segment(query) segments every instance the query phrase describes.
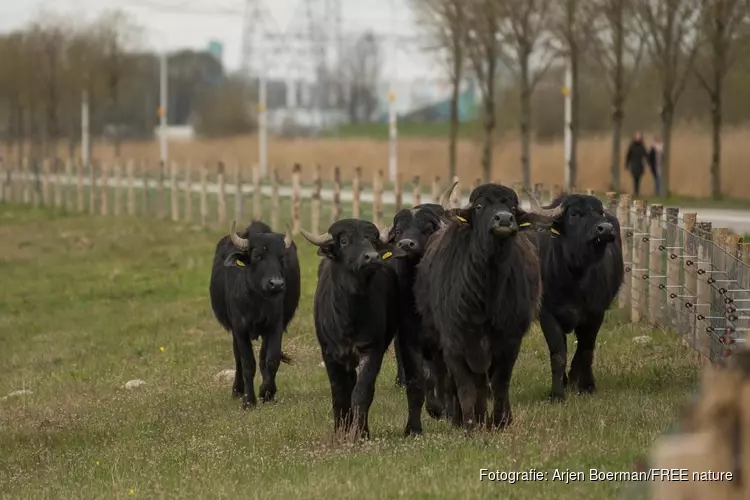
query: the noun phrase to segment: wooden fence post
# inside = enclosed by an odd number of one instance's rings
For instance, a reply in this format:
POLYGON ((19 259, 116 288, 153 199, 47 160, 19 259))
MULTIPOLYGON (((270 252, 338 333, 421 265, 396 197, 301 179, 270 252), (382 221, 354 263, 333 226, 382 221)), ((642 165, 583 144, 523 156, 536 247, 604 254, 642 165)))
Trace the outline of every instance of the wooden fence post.
POLYGON ((234 220, 242 225, 243 213, 242 186, 242 177, 241 166, 238 161, 235 165, 235 180, 234 191, 235 207, 234 220))
POLYGON ((107 216, 109 213, 108 209, 109 207, 108 199, 109 189, 109 163, 103 163, 101 167, 101 183, 100 194, 101 192, 100 200, 101 204, 100 208, 100 212, 102 216, 107 216))
POLYGON ((21 166, 22 174, 22 200, 23 204, 27 204, 31 202, 30 187, 30 176, 29 161, 28 157, 23 157, 21 166))
POLYGON ((42 205, 47 206, 51 206, 50 189, 50 168, 51 168, 49 159, 44 159, 42 162, 42 205))
POLYGON ((300 234, 300 203, 301 189, 300 184, 301 166, 298 162, 293 165, 292 178, 292 232, 295 236, 300 234))
POLYGON ((121 194, 122 186, 122 179, 121 164, 120 159, 116 160, 114 165, 115 175, 115 182, 114 205, 113 214, 117 217, 121 215, 122 207, 122 192, 121 194))
POLYGON ((277 168, 273 166, 272 173, 272 192, 271 225, 274 231, 280 232, 282 230, 279 226, 280 204, 279 193, 279 177, 277 168))
POLYGON ((204 229, 208 224, 208 211, 207 188, 207 173, 208 169, 207 164, 203 162, 200 167, 200 201, 199 199, 201 225, 204 229))
POLYGON ((165 216, 164 183, 165 171, 167 167, 163 161, 160 161, 158 169, 157 192, 157 217, 160 219, 164 218, 165 216))
MULTIPOLYGON (((714 244, 710 254, 712 265, 712 272, 709 277, 712 284, 711 289, 711 302, 712 308, 710 312, 712 329, 712 334, 718 337, 724 332, 727 325, 726 314, 726 307, 724 303, 724 298, 718 288, 733 288, 727 286, 727 279, 730 277, 724 274, 727 270, 728 259, 727 252, 727 239, 729 235, 729 228, 713 228, 712 232, 712 236, 714 244), (724 321, 718 315, 718 311, 723 311, 724 321)), ((721 354, 714 349, 711 361, 721 354)))
POLYGON ((382 203, 382 182, 383 174, 382 170, 377 170, 374 175, 373 184, 373 221, 379 229, 382 225, 383 212, 382 203))
POLYGON ((663 317, 663 310, 665 302, 663 290, 665 286, 664 257, 665 240, 663 235, 662 220, 665 208, 661 205, 656 204, 650 206, 649 248, 648 269, 648 313, 649 321, 655 325, 659 325, 663 317))
POLYGON ((321 205, 321 187, 322 182, 321 175, 321 168, 319 164, 314 167, 313 178, 313 184, 311 197, 312 201, 311 220, 311 230, 313 234, 319 234, 321 205))
POLYGON ((696 325, 696 345, 700 353, 702 365, 711 360, 711 345, 710 330, 711 322, 709 318, 711 307, 711 287, 708 281, 711 269, 712 223, 705 221, 697 224, 697 234, 700 238, 697 243, 697 276, 696 325))
POLYGON ((646 228, 646 208, 644 200, 635 200, 633 203, 635 212, 631 215, 633 231, 633 237, 632 262, 631 271, 632 275, 631 308, 631 321, 635 323, 640 322, 647 305, 646 300, 646 282, 645 278, 647 273, 648 240, 646 228))
POLYGON ((193 221, 193 207, 192 184, 192 163, 188 160, 185 164, 184 173, 184 187, 183 191, 184 199, 184 220, 189 223, 193 221))
MULTIPOLYGON (((697 350, 698 348, 696 341, 696 307, 698 303, 697 296, 697 254, 698 248, 695 234, 697 219, 697 213, 683 213, 683 257, 682 262, 684 269, 684 288, 683 297, 686 303, 683 314, 683 322, 687 340, 693 349, 697 350)), ((700 353, 696 358, 700 361, 700 353)))
POLYGON ((63 188, 63 184, 61 163, 56 157, 53 164, 53 176, 54 198, 54 204, 56 208, 60 210, 64 208, 63 188))
POLYGON ((177 183, 177 173, 178 171, 177 162, 174 160, 170 162, 170 194, 171 218, 173 222, 177 222, 179 219, 179 195, 177 183))
MULTIPOLYGON (((262 187, 260 181, 260 177, 259 166, 255 165, 252 172, 253 194, 253 218, 256 220, 261 220, 263 216, 262 203, 262 187)), ((280 230, 281 234, 285 232, 280 230)))
POLYGON ((142 212, 145 216, 149 214, 150 207, 149 198, 149 194, 148 163, 144 161, 140 161, 140 171, 141 173, 143 190, 142 195, 142 205, 143 207, 142 212))
POLYGON ((73 180, 72 171, 73 167, 71 158, 66 158, 64 166, 64 171, 66 182, 62 189, 63 191, 62 196, 63 210, 69 213, 73 211, 73 180))
POLYGON ((416 175, 413 179, 413 189, 412 200, 413 206, 421 205, 421 195, 420 176, 416 175))
POLYGON ((77 206, 77 211, 80 213, 84 212, 84 201, 83 178, 84 173, 83 170, 83 165, 81 161, 76 161, 76 167, 77 177, 76 184, 77 206))
POLYGON ((96 215, 96 207, 97 185, 97 180, 95 171, 96 169, 96 162, 89 162, 89 176, 90 180, 89 199, 89 215, 96 215))
POLYGON ((340 167, 336 166, 333 173, 333 190, 332 213, 332 223, 340 219, 341 217, 341 188, 340 167))
POLYGON ((440 202, 440 177, 436 175, 433 179, 431 191, 432 202, 436 204, 440 202))
POLYGON ((129 216, 136 216, 135 193, 135 180, 134 163, 132 159, 128 160, 126 165, 127 185, 127 212, 129 216))
POLYGON ((395 213, 401 210, 403 202, 402 187, 402 177, 401 172, 398 172, 395 181, 394 187, 395 209, 395 213))
POLYGON ((666 289, 667 305, 663 319, 663 324, 683 335, 686 331, 686 325, 681 322, 682 314, 679 304, 678 296, 683 294, 684 286, 683 282, 680 278, 684 251, 684 244, 680 241, 679 216, 679 208, 673 207, 666 207, 666 242, 665 247, 667 271, 666 289))
POLYGON ((226 186, 224 174, 225 174, 225 165, 223 161, 219 161, 218 166, 217 180, 218 184, 218 219, 219 225, 223 228, 226 224, 227 213, 226 192, 226 186))
POLYGON ((727 273, 727 280, 731 280, 723 288, 726 290, 724 294, 726 307, 723 310, 727 318, 723 336, 727 346, 731 345, 734 336, 736 325, 740 315, 734 315, 730 314, 728 309, 735 294, 727 291, 733 289, 744 289, 744 283, 743 279, 745 274, 744 265, 742 261, 743 256, 742 237, 734 233, 728 235, 726 242, 727 252, 725 269, 727 273))
POLYGON ((361 181, 362 169, 359 165, 358 167, 356 167, 352 185, 353 194, 352 205, 352 217, 356 219, 360 218, 360 205, 361 185, 361 181))

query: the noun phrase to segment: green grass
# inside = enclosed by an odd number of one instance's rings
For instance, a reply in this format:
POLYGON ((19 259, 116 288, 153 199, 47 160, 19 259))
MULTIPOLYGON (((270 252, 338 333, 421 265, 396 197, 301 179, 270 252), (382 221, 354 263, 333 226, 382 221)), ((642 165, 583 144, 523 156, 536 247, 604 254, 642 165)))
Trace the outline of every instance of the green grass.
POLYGON ((565 405, 551 405, 544 400, 549 387, 549 359, 542 335, 535 325, 524 344, 510 388, 516 423, 507 431, 470 436, 425 416, 425 434, 417 439, 401 437, 406 415, 405 393, 394 387, 394 356, 390 352, 378 381, 371 417, 372 440, 358 445, 335 445, 331 438, 332 423, 329 388, 313 329, 312 310, 317 260, 314 249, 300 238, 303 290, 299 310, 284 339, 284 348, 297 362, 280 368, 278 401, 244 413, 230 394, 230 382, 217 382, 213 375, 233 365, 230 337, 217 324, 209 307, 208 282, 214 245, 224 232, 149 218, 62 217, 46 210, 0 205, 0 397, 24 387, 33 394, 0 400, 0 498, 305 498, 539 498, 602 499, 616 496, 623 483, 518 482, 512 485, 479 481, 479 469, 555 471, 632 470, 635 459, 647 454, 655 438, 670 425, 677 408, 696 387, 697 376, 691 353, 674 337, 610 319, 600 335, 595 366, 600 392, 593 397, 571 396, 565 405), (125 381, 141 377, 148 384, 133 390, 121 389, 125 381), (635 344, 631 338, 648 333, 653 339, 650 345, 635 344))

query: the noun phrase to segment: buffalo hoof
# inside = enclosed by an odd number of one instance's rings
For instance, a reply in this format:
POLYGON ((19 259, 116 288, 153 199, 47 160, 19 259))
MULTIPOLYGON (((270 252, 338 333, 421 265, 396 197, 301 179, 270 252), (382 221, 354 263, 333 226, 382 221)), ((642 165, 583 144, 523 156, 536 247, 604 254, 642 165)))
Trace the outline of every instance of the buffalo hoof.
POLYGON ((275 399, 276 388, 272 386, 268 387, 261 385, 260 390, 260 398, 264 403, 271 402, 275 399))
POLYGON ((250 398, 246 396, 243 397, 242 408, 243 410, 247 410, 252 407, 256 407, 257 403, 257 402, 254 398, 250 398))
POLYGON ((436 404, 432 404, 428 403, 426 408, 429 416, 436 420, 440 420, 445 417, 445 413, 443 409, 440 405, 436 404))
POLYGON ((548 396, 548 400, 553 403, 560 403, 564 402, 566 398, 564 392, 550 392, 548 396))
POLYGON ((420 435, 423 433, 422 426, 420 425, 413 425, 407 424, 404 432, 404 436, 408 437, 409 436, 413 436, 420 435))
POLYGON ((578 389, 579 393, 584 394, 593 394, 596 392, 596 388, 594 383, 590 383, 586 384, 581 383, 580 385, 579 383, 578 389))
POLYGON ((499 430, 502 430, 510 426, 513 422, 513 418, 511 413, 505 411, 499 418, 493 419, 492 428, 499 430))

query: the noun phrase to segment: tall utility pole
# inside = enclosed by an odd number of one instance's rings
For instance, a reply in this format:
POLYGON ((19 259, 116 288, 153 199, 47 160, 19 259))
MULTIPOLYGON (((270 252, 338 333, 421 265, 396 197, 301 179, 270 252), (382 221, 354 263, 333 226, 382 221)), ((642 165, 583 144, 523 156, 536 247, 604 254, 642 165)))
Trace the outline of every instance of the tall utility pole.
MULTIPOLYGON (((257 103, 258 143, 258 161, 261 178, 267 178, 267 121, 266 62, 265 55, 266 35, 262 17, 264 13, 262 7, 261 0, 246 0, 243 24, 241 59, 240 63, 241 71, 247 83, 251 81, 252 74, 251 65, 253 57, 257 58, 258 98, 257 103)), ((246 94, 246 102, 250 102, 250 96, 246 94)))
MULTIPOLYGON (((342 65, 343 59, 342 5, 342 0, 327 0, 327 18, 332 22, 331 31, 334 44, 334 57, 336 84, 329 86, 333 92, 333 108, 337 110, 341 109, 343 105, 343 69, 342 65)), ((337 137, 339 133, 339 120, 337 116, 333 124, 334 132, 337 137)))
POLYGON ((160 158, 164 169, 168 164, 167 133, 167 108, 168 96, 167 55, 166 50, 163 50, 160 56, 160 106, 158 111, 160 120, 159 134, 160 136, 160 158))
POLYGON ((398 174, 397 147, 397 114, 395 101, 396 99, 395 88, 395 78, 397 66, 396 55, 397 57, 395 29, 396 20, 394 0, 391 0, 391 31, 390 35, 391 49, 390 57, 392 66, 391 70, 388 99, 389 103, 389 176, 391 182, 396 182, 398 174))
POLYGON ((564 133, 564 150, 565 158, 564 181, 564 190, 570 192, 572 188, 571 183, 572 163, 571 165, 572 155, 572 68, 568 61, 565 74, 565 85, 563 88, 563 94, 565 98, 564 111, 565 114, 564 119, 565 124, 564 133))

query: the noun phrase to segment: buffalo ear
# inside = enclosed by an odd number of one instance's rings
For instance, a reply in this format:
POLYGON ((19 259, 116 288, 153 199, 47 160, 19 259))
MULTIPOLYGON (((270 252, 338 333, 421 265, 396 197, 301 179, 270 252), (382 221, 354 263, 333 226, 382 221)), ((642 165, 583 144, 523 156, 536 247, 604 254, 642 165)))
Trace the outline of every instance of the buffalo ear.
POLYGON ((325 243, 319 246, 317 252, 318 256, 326 258, 330 260, 335 260, 335 253, 334 244, 333 240, 332 242, 325 243))
POLYGON ((245 256, 242 252, 233 252, 224 259, 223 266, 226 267, 237 267, 241 268, 246 267, 245 256))
POLYGON ((392 244, 383 244, 381 243, 378 247, 378 251, 381 257, 381 259, 385 261, 397 258, 402 258, 407 256, 407 253, 397 246, 392 244))
POLYGON ((555 224, 555 219, 532 212, 527 212, 518 207, 517 213, 518 217, 517 218, 518 224, 520 229, 527 229, 535 227, 541 227, 548 228, 555 224))
POLYGON ((470 216, 471 212, 470 208, 454 208, 445 211, 444 216, 447 219, 464 224, 470 223, 470 216))

